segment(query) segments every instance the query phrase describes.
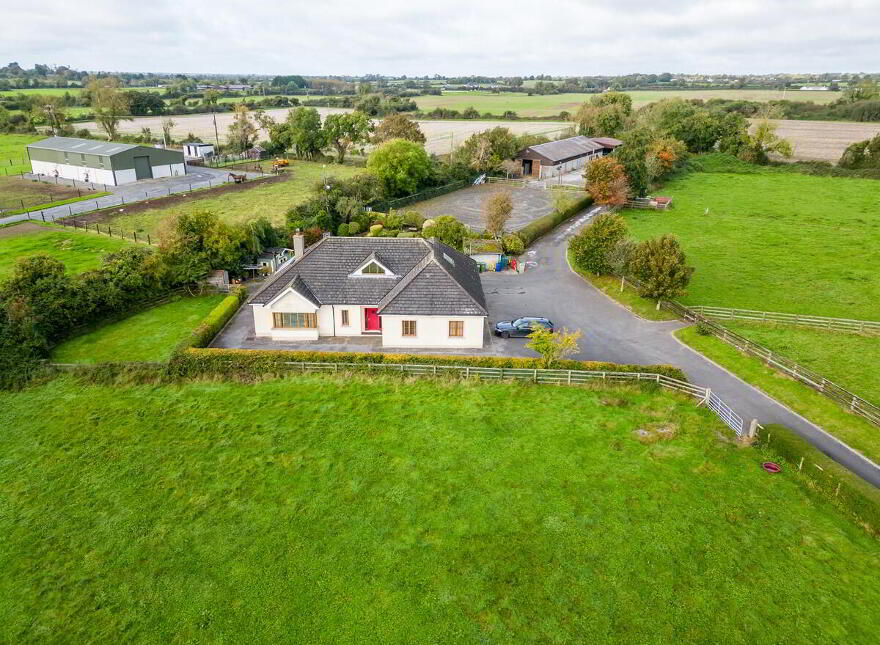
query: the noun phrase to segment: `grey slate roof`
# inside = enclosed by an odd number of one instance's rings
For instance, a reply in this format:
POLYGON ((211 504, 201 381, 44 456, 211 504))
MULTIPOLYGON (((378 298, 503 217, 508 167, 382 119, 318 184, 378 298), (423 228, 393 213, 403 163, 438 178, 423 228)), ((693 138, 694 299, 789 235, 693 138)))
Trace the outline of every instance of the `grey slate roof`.
POLYGON ((72 152, 95 155, 108 156, 127 150, 139 147, 138 145, 77 138, 55 136, 28 145, 27 148, 34 148, 65 152, 72 152))
POLYGON ((282 267, 251 300, 250 304, 266 304, 290 287, 317 304, 373 305, 380 308, 380 313, 424 315, 487 315, 487 309, 476 262, 459 252, 437 241, 418 238, 383 238, 325 237, 307 249, 301 258, 282 267), (393 272, 394 276, 382 275, 354 276, 350 275, 370 259, 376 259, 393 272))
POLYGON ((576 136, 573 137, 531 146, 518 154, 519 156, 528 151, 537 154, 554 163, 557 163, 590 154, 602 149, 604 146, 590 138, 585 136, 576 136))
POLYGON ((592 140, 604 147, 609 148, 614 148, 618 147, 623 144, 623 141, 612 137, 597 137, 592 140))

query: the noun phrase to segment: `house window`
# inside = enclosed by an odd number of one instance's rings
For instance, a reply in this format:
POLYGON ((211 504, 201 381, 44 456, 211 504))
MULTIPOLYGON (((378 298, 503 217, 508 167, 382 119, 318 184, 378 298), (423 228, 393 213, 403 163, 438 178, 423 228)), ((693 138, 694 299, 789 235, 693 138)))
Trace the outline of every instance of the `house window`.
POLYGON ((361 272, 364 274, 385 274, 385 270, 382 267, 375 263, 370 263, 364 267, 361 272))
POLYGON ((341 310, 341 325, 345 327, 349 326, 350 322, 349 321, 349 311, 347 310, 341 310))
POLYGON ((449 337, 463 337, 464 327, 464 321, 449 321, 449 337))
POLYGON ((285 313, 273 312, 274 328, 302 328, 313 329, 317 328, 317 315, 314 313, 285 313))
POLYGON ((416 337, 416 320, 403 320, 402 323, 402 336, 409 337, 416 337))

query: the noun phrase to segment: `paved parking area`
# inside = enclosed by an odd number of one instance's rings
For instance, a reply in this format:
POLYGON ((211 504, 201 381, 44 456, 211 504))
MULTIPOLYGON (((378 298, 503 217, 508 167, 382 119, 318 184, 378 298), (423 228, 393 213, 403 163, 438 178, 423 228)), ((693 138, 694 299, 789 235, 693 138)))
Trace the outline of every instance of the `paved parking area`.
POLYGON ((492 194, 498 192, 507 192, 511 196, 513 207, 511 218, 506 226, 506 230, 516 230, 551 212, 553 205, 551 192, 542 188, 523 188, 493 184, 483 184, 465 188, 428 200, 407 206, 401 211, 415 211, 426 217, 434 217, 442 215, 453 215, 474 231, 480 231, 485 229, 483 203, 492 194))

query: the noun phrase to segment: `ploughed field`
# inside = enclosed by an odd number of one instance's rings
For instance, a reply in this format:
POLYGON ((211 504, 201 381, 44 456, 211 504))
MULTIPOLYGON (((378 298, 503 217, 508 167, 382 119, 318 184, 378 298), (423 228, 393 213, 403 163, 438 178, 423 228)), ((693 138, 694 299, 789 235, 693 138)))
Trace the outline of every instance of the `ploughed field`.
POLYGON ((759 643, 871 642, 880 628, 877 542, 830 505, 808 494, 788 471, 774 477, 760 470, 761 453, 736 446, 708 411, 670 393, 386 378, 313 376, 251 384, 218 382, 106 386, 65 376, 20 392, 0 394, 3 511, 0 515, 0 639, 4 642, 248 642, 252 643, 475 642, 493 643, 674 642, 759 643))

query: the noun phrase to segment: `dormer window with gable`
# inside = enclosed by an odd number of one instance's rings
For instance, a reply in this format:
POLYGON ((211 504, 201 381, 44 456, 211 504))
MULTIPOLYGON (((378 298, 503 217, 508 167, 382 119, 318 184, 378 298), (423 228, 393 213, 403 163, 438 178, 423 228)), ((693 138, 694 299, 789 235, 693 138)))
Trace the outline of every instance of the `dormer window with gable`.
POLYGON ((375 262, 371 262, 361 269, 361 273, 366 274, 384 274, 386 273, 385 269, 375 262))

